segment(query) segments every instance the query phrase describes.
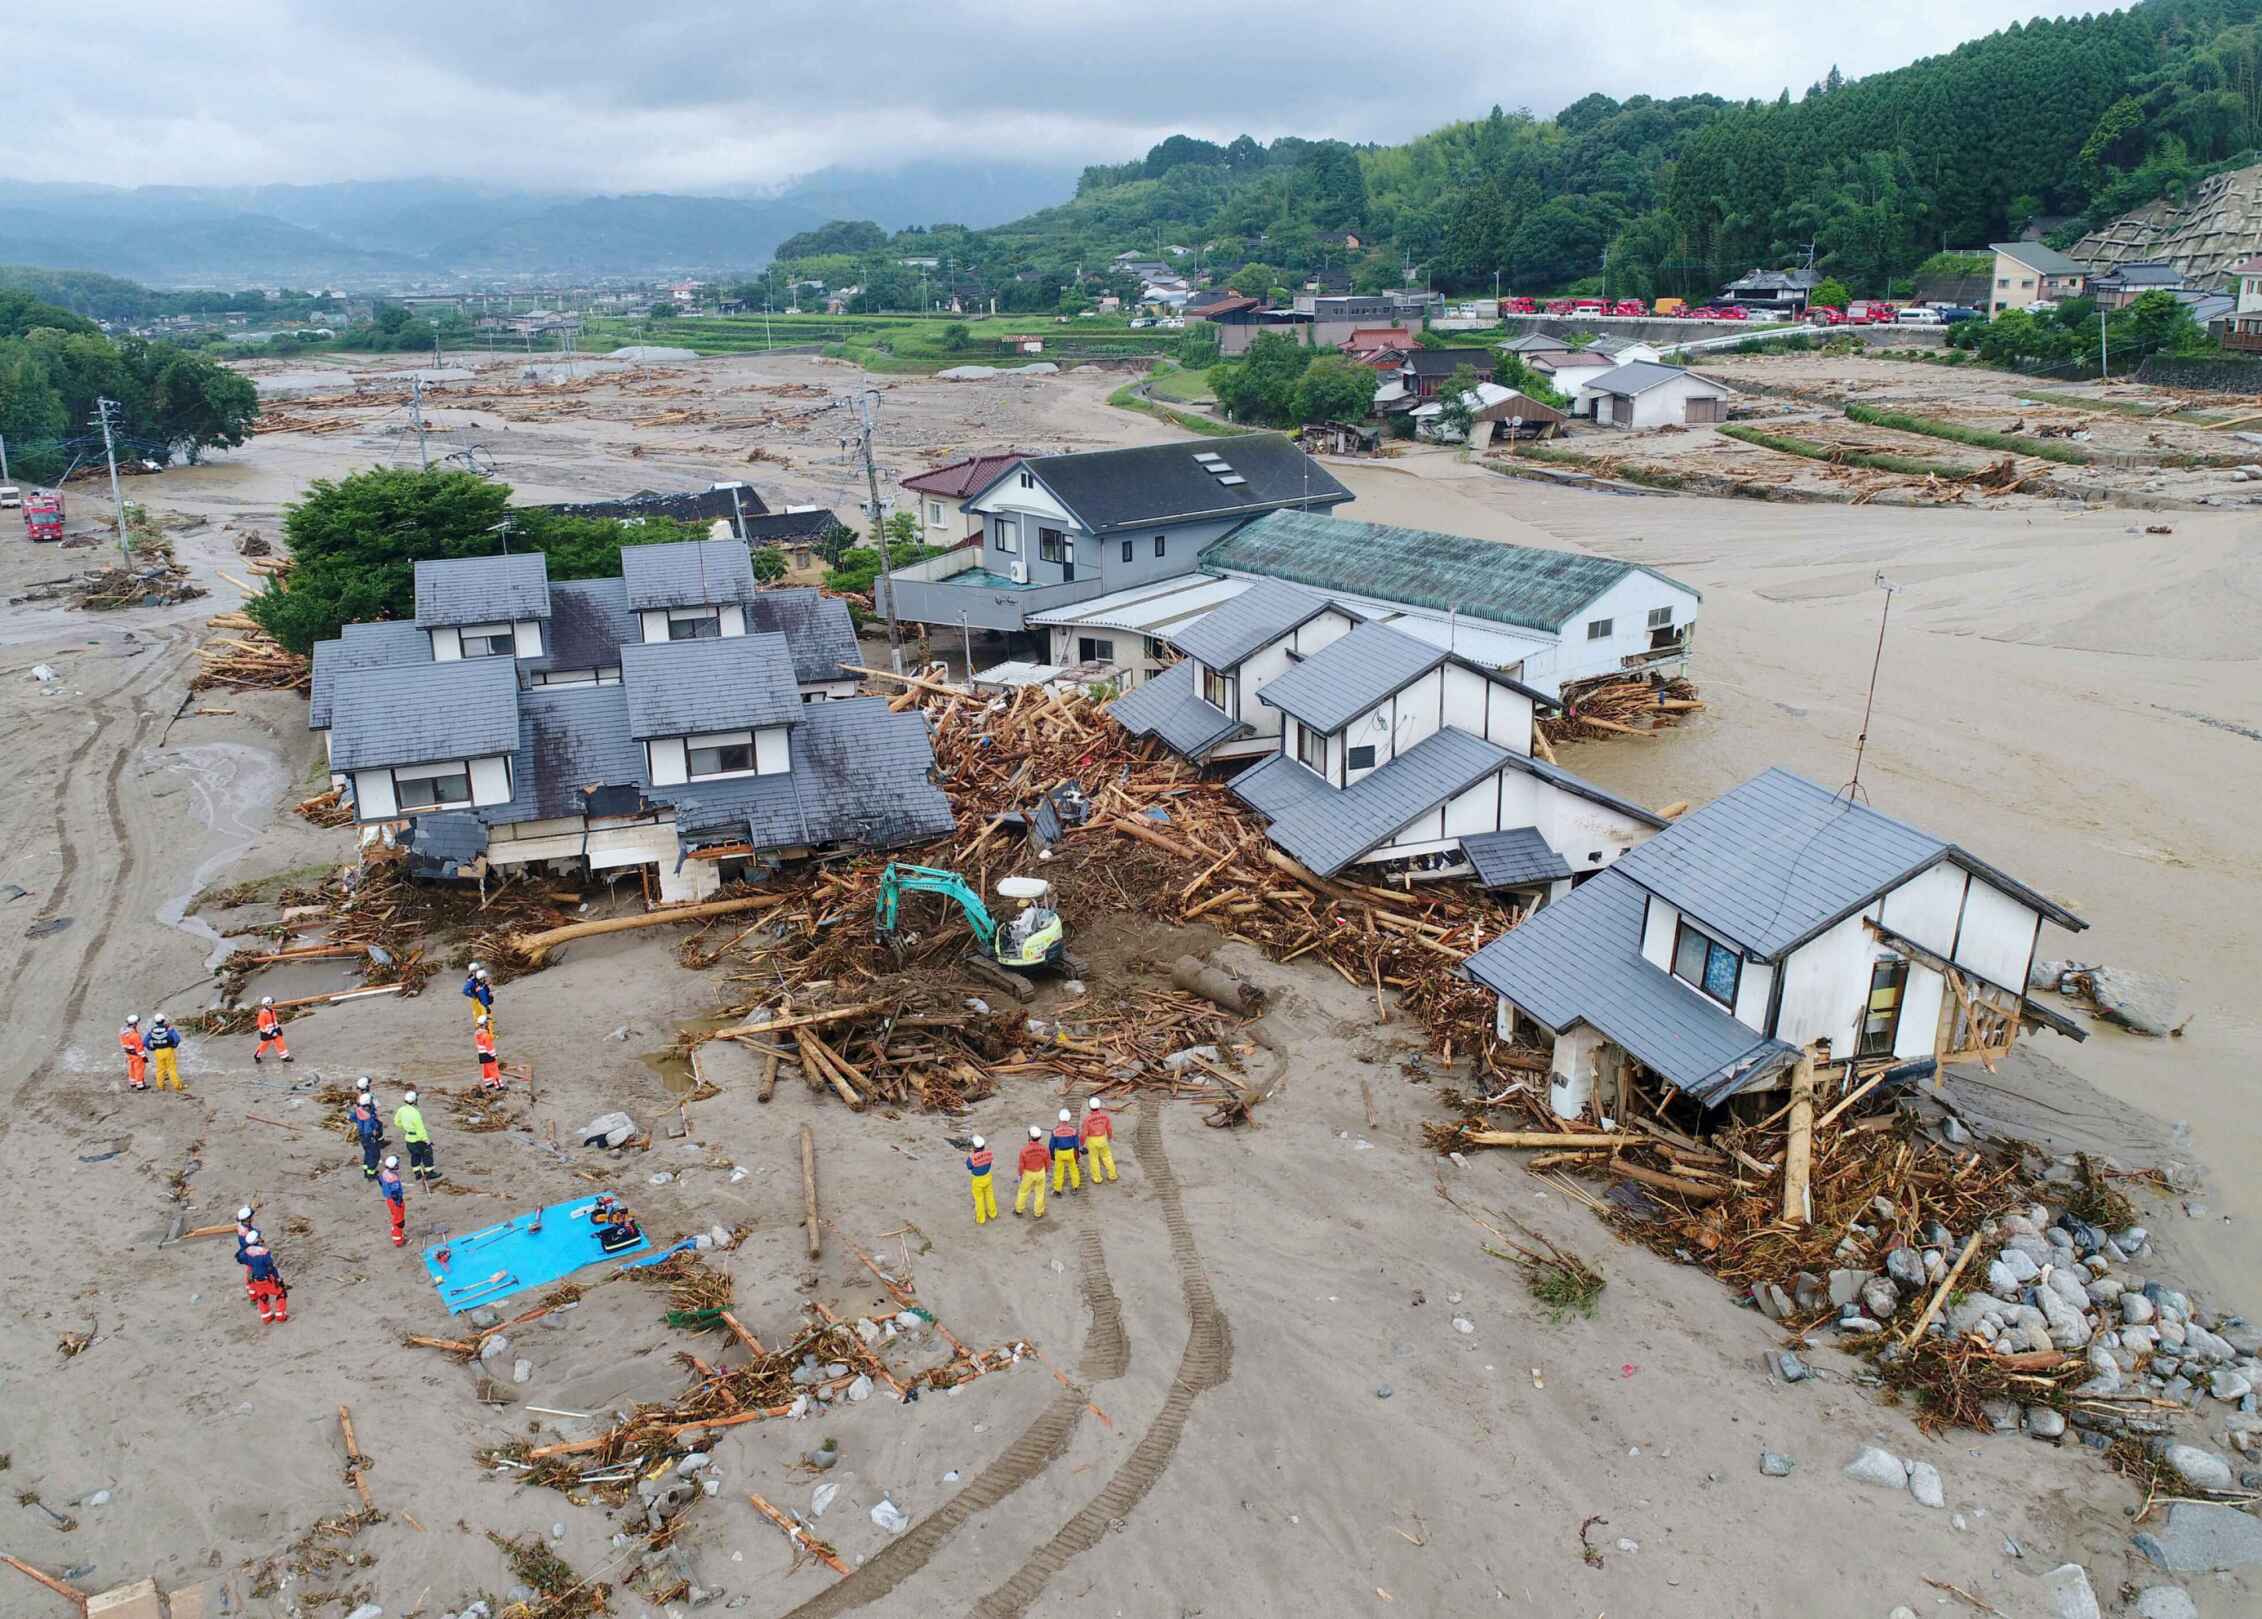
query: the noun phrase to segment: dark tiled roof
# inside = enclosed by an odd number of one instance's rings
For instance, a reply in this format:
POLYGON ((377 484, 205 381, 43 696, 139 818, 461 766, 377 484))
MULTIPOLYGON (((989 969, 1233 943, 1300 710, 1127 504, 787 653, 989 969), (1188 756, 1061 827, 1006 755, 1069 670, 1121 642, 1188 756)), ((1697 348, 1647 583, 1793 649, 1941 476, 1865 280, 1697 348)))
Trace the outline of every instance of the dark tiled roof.
POLYGON ((863 663, 847 603, 810 588, 774 588, 757 590, 744 609, 748 633, 778 633, 784 636, 791 650, 796 680, 804 685, 856 678, 844 672, 843 665, 863 663))
POLYGON ((985 486, 1007 467, 1031 452, 1003 451, 970 456, 908 476, 900 480, 901 487, 957 499, 985 486))
POLYGON ((1332 733, 1446 659, 1446 651, 1377 623, 1364 623, 1271 681, 1258 696, 1261 702, 1291 715, 1316 732, 1332 733))
POLYGON ((635 611, 740 603, 752 598, 755 588, 748 546, 737 539, 666 542, 623 546, 620 554, 622 573, 628 592, 628 605, 635 611))
POLYGON ((481 816, 493 825, 581 816, 589 811, 585 790, 605 788, 642 790, 646 781, 645 749, 629 732, 627 691, 624 686, 608 685, 591 688, 532 689, 522 693, 520 734, 513 762, 513 798, 509 804, 482 809, 481 816))
POLYGON ((1295 505, 1324 507, 1352 499, 1349 491, 1285 437, 1272 433, 1254 433, 1029 459, 1026 464, 1083 525, 1096 532, 1169 523, 1228 519, 1295 505), (1225 476, 1244 481, 1226 484, 1225 476))
POLYGON ((1276 820, 1304 803, 1333 796, 1335 790, 1315 773, 1283 753, 1273 753, 1231 779, 1228 789, 1270 820, 1276 820))
POLYGON ((664 494, 647 490, 622 499, 549 505, 538 509, 579 517, 632 519, 653 517, 704 524, 720 519, 735 522, 740 513, 750 518, 768 511, 766 504, 750 485, 741 485, 675 494, 664 494))
POLYGON ((792 655, 782 635, 750 634, 743 636, 624 646, 620 655, 632 736, 640 739, 729 731, 790 723, 802 717, 803 708, 794 676, 792 655))
POLYGON ((2060 276, 2087 274, 2084 266, 2042 243, 2022 241, 1990 244, 1990 252, 2009 257, 2040 274, 2060 276))
POLYGON ((1295 586, 1265 579, 1192 622, 1169 633, 1167 638, 1182 651, 1215 669, 1228 669, 1327 609, 1327 600, 1295 586))
POLYGON ((1155 736, 1184 758, 1199 761, 1214 747, 1247 731, 1249 727, 1206 702, 1194 687, 1194 664, 1182 662, 1113 701, 1108 712, 1133 736, 1155 736))
POLYGON ((432 878, 454 878, 487 850, 488 828, 478 815, 470 812, 423 813, 412 820, 408 850, 411 875, 432 878))
POLYGON ((1479 885, 1488 889, 1539 884, 1568 878, 1573 873, 1565 858, 1550 847, 1536 827, 1523 827, 1467 835, 1460 843, 1474 870, 1479 885))
POLYGON ((1684 368, 1646 361, 1632 361, 1618 366, 1586 383, 1586 387, 1623 396, 1634 396, 1689 377, 1693 374, 1684 368))
POLYGON ((1417 347, 1408 352, 1406 363, 1416 376, 1449 379, 1460 366, 1468 365, 1481 381, 1491 376, 1496 360, 1495 354, 1490 350, 1480 348, 1462 349, 1428 349, 1417 347))
POLYGON ((1612 867, 1476 952, 1464 966, 1468 974, 1559 1035, 1581 1023, 1593 1028, 1658 1074, 1708 1106, 1769 1076, 1796 1058, 1791 1048, 1740 1023, 1716 1003, 1645 960, 1640 953, 1645 906, 1643 890, 1612 867))
POLYGON ((439 663, 398 664, 341 672, 335 682, 331 735, 331 765, 337 771, 511 754, 518 744, 517 675, 512 658, 485 657, 439 663))
POLYGON ((1621 859, 1614 869, 1761 960, 1773 960, 1859 909, 1869 899, 1944 858, 1950 858, 2072 930, 2086 923, 1956 847, 1780 769, 1770 769, 1680 820, 1621 859))
POLYGON ((1510 759, 1509 751, 1454 727, 1436 732, 1345 789, 1303 801, 1275 819, 1269 833, 1276 844, 1321 877, 1331 876, 1384 842, 1405 825, 1502 767, 1510 759))
POLYGON ((862 698, 810 704, 790 734, 789 774, 657 789, 653 796, 675 804, 680 839, 685 843, 730 841, 744 835, 758 847, 855 843, 887 849, 949 836, 956 828, 948 797, 928 779, 934 759, 924 716, 917 711, 891 714, 884 698, 862 698))
POLYGON ((430 660, 429 638, 424 630, 408 621, 383 621, 343 626, 340 639, 318 642, 313 651, 308 717, 309 729, 323 730, 331 726, 335 680, 343 671, 430 660))
POLYGON ((774 544, 816 539, 832 528, 844 526, 830 509, 818 508, 804 511, 770 513, 759 517, 749 516, 744 526, 746 539, 753 544, 774 544))
POLYGON ((549 617, 546 559, 539 552, 484 557, 421 561, 415 564, 416 624, 426 627, 541 619, 549 617))
POLYGON ((538 660, 521 660, 524 667, 542 672, 586 670, 618 666, 620 647, 641 640, 641 623, 629 606, 626 582, 616 578, 557 582, 550 587, 551 619, 545 630, 546 655, 538 660))
POLYGON ((1203 550, 1201 561, 1211 569, 1287 580, 1324 593, 1338 591, 1556 633, 1583 607, 1635 569, 1636 565, 1603 557, 1517 546, 1460 535, 1365 522, 1309 512, 1278 511, 1259 518, 1203 550))

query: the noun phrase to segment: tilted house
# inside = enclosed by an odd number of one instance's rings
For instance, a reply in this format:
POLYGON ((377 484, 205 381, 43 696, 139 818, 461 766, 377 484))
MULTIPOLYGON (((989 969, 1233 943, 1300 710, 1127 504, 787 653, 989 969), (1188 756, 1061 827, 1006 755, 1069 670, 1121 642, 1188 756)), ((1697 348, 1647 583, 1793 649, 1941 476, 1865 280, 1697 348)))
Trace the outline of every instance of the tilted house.
POLYGON ((1529 755, 1535 707, 1549 699, 1507 676, 1380 624, 1363 622, 1266 683, 1257 700, 1284 716, 1277 750, 1231 780, 1231 791, 1269 819, 1272 842, 1323 878, 1354 864, 1388 864, 1428 876, 1467 876, 1476 862, 1466 840, 1530 831, 1558 858, 1512 873, 1506 885, 1560 898, 1576 876, 1598 871, 1624 855, 1664 822, 1649 811, 1529 755))
POLYGON ((1828 1067, 1887 1066, 1916 1059, 1993 1061, 2030 1022, 2080 1037, 2078 1026, 2025 998, 2043 923, 2079 931, 2082 919, 1965 850, 1775 768, 1672 824, 1604 872, 1468 959, 1467 976, 1497 993, 1502 1037, 1527 1024, 1554 1037, 1550 1106, 1565 1119, 1588 1110, 1623 1117, 1629 1086, 1644 1075, 1710 1108, 1746 1091, 1778 1086, 1807 1047, 1828 1067))
POLYGON ((444 875, 530 865, 592 870, 653 866, 665 900, 704 897, 739 865, 841 846, 890 847, 939 835, 953 826, 948 800, 931 782, 933 755, 922 715, 889 713, 884 699, 858 697, 846 666, 858 653, 844 605, 807 590, 755 590, 744 544, 709 540, 626 548, 621 579, 549 583, 541 555, 419 563, 417 624, 352 626, 316 651, 308 724, 326 734, 333 769, 363 824, 409 823, 407 841, 416 869, 444 875))
POLYGON ((1275 580, 1257 581, 1192 622, 1167 631, 1164 638, 1185 656, 1168 670, 1114 703, 1110 713, 1134 736, 1156 736, 1179 755, 1197 763, 1270 754, 1279 751, 1282 722, 1279 712, 1260 701, 1266 684, 1288 671, 1295 659, 1309 656, 1350 631, 1359 620, 1353 613, 1321 596, 1275 580))

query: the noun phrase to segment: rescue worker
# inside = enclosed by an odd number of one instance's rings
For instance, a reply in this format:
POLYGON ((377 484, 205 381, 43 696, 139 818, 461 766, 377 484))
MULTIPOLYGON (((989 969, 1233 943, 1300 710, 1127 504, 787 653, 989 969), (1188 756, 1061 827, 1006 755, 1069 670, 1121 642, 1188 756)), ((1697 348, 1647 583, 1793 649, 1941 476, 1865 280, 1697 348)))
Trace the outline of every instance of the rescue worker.
POLYGON ((350 1115, 362 1152, 365 1179, 378 1179, 380 1154, 384 1145, 383 1125, 364 1075, 363 1084, 350 1115))
POLYGON ((1117 1174, 1112 1152, 1113 1116, 1100 1106, 1097 1096, 1086 1098, 1081 1131, 1082 1141, 1089 1159, 1089 1179, 1095 1187, 1101 1183, 1103 1168, 1107 1182, 1115 1182, 1117 1174))
POLYGON ((469 964, 466 977, 461 988, 461 995, 471 1002, 471 1008, 475 1023, 481 1014, 486 1011, 491 1000, 491 990, 482 993, 481 982, 482 969, 480 964, 474 961, 469 964))
POLYGON ((475 1020, 474 1033, 474 1045, 479 1068, 480 1085, 483 1090, 500 1091, 505 1088, 499 1069, 491 1018, 482 1012, 475 1020))
POLYGON ((971 1181, 971 1191, 977 1226, 998 1217, 993 1180, 994 1155, 989 1151, 984 1137, 976 1135, 971 1138, 971 1149, 965 1162, 971 1181))
POLYGON ((1061 1193, 1064 1175, 1071 1191, 1081 1193, 1082 1182, 1078 1155, 1081 1139, 1071 1111, 1064 1108, 1059 1111, 1056 1124, 1050 1139, 1052 1159, 1052 1191, 1057 1196, 1061 1193))
POLYGON ((1019 1154, 1019 1181, 1013 1212, 1018 1216, 1024 1212, 1024 1205, 1034 1193, 1033 1217, 1042 1219, 1045 1211, 1045 1174, 1048 1162, 1048 1154, 1043 1131, 1038 1125, 1030 1125, 1028 1132, 1029 1137, 1019 1154))
POLYGON ((408 1149, 410 1164, 415 1178, 422 1184, 438 1177, 438 1172, 434 1166, 432 1140, 417 1105, 418 1093, 412 1089, 404 1093, 403 1103, 396 1111, 393 1121, 408 1149))
POLYGON ((125 1055, 129 1090, 147 1091, 147 1057, 138 1014, 130 1014, 119 1032, 119 1042, 125 1055))
POLYGON ((476 969, 476 976, 479 984, 478 1001, 488 1020, 491 1030, 494 1026, 494 993, 490 970, 482 966, 476 969))
POLYGON ((257 1230, 247 1232, 247 1241, 238 1258, 246 1267, 247 1290, 263 1322, 271 1324, 288 1322, 288 1294, 276 1261, 257 1230))
POLYGON ((260 1039, 254 1053, 255 1065, 260 1064, 271 1045, 283 1061, 287 1063, 294 1061, 282 1036, 282 1021, 274 1009, 273 996, 262 998, 256 1017, 256 1030, 260 1039))
POLYGON ((243 1254, 256 1230, 254 1208, 250 1205, 244 1205, 237 1212, 235 1227, 238 1259, 241 1264, 243 1254))
POLYGON ((161 1091, 169 1088, 176 1091, 186 1091, 179 1074, 177 1052, 183 1040, 177 1028, 169 1024, 163 1013, 153 1015, 152 1027, 144 1038, 144 1043, 154 1055, 155 1087, 161 1091))
POLYGON ((393 1245, 397 1247, 405 1246, 405 1188, 398 1169, 399 1161, 397 1155, 388 1155, 376 1176, 377 1188, 386 1203, 390 1221, 390 1234, 393 1245))

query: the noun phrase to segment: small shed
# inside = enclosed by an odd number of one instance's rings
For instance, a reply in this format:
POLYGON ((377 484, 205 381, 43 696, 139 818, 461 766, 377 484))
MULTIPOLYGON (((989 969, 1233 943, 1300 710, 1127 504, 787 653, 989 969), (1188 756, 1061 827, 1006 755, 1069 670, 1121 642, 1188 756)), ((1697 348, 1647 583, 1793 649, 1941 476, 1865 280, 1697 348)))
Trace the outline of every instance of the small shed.
POLYGON ((1597 424, 1630 429, 1719 422, 1727 420, 1727 399, 1722 389, 1683 368, 1650 361, 1636 361, 1616 368, 1582 384, 1577 400, 1582 414, 1590 413, 1597 424))

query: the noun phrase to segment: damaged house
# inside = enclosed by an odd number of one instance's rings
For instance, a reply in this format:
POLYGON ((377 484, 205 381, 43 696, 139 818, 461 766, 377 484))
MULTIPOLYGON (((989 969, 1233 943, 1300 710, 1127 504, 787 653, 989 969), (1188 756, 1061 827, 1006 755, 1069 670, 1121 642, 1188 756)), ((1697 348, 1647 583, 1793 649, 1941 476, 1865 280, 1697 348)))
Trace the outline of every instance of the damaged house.
POLYGON ((1231 791, 1266 817, 1274 844, 1323 878, 1356 864, 1399 869, 1418 877, 1474 877, 1485 886, 1552 899, 1568 893, 1575 876, 1602 869, 1666 823, 1648 811, 1530 755, 1535 711, 1553 700, 1507 675, 1363 616, 1341 603, 1275 580, 1263 582, 1169 638, 1185 655, 1180 664, 1114 704, 1110 713, 1134 735, 1152 736, 1193 762, 1255 756, 1258 762, 1231 779, 1231 791))
POLYGON ((924 718, 854 694, 855 639, 844 605, 807 590, 756 591, 743 544, 704 540, 624 549, 622 579, 549 583, 540 554, 418 563, 415 623, 355 626, 316 649, 308 724, 325 733, 333 777, 348 789, 361 825, 406 824, 411 864, 425 875, 476 875, 513 865, 581 872, 646 867, 664 901, 704 898, 744 868, 841 847, 892 847, 940 836, 954 825, 948 801, 930 779, 934 762, 924 718))
POLYGON ((1496 993, 1501 1037, 1536 1031, 1553 1042, 1549 1101, 1557 1117, 1625 1116, 1635 1087, 1714 1108, 1740 1094, 1782 1086, 1805 1051, 1822 1071, 1846 1076, 1917 1061, 1997 1061, 2027 1025, 2082 1037, 2079 1025, 2026 999, 2026 987, 2044 923, 2079 931, 2084 921, 1966 850, 1774 768, 1678 821, 1466 961, 1467 976, 1496 993))

